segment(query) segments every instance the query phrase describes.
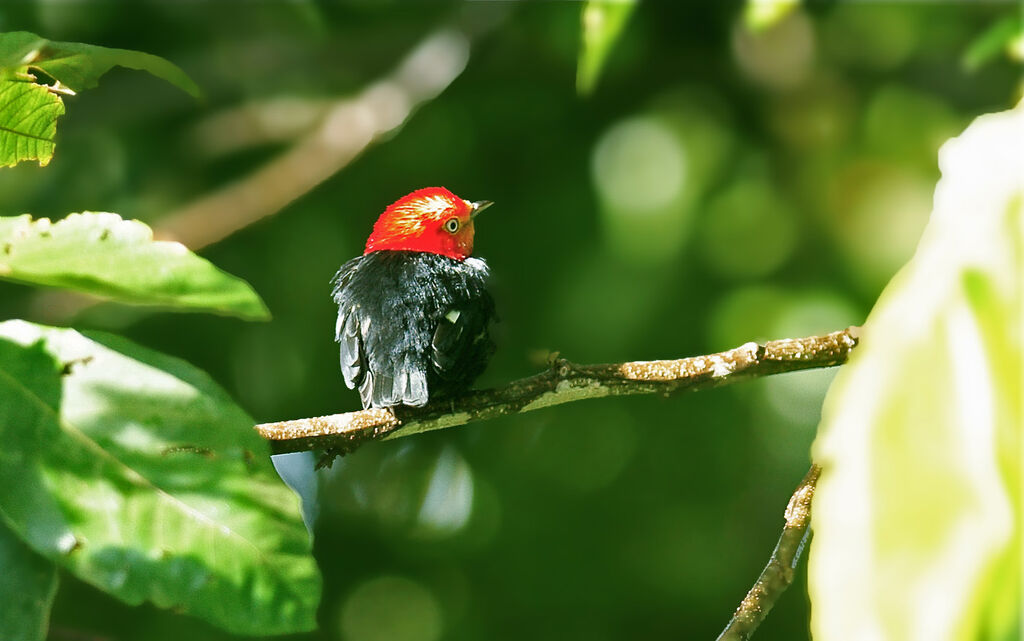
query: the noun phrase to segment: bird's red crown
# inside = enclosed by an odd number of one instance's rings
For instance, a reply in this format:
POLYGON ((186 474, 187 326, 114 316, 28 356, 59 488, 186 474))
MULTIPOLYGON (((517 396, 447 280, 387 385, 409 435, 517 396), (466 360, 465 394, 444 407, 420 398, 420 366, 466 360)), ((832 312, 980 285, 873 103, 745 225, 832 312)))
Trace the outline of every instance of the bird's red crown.
POLYGON ((367 242, 364 254, 384 250, 402 250, 434 253, 460 260, 472 255, 474 234, 473 215, 491 203, 472 203, 462 199, 443 187, 429 187, 414 191, 388 206, 378 219, 367 242))

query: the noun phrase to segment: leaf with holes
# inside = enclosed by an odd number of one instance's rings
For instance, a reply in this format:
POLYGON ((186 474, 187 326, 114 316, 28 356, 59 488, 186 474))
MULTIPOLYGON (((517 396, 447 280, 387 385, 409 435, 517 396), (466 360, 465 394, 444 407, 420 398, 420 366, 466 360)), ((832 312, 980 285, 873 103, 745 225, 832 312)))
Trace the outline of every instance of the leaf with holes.
POLYGON ((9 321, 0 326, 0 516, 31 548, 81 579, 132 605, 146 601, 197 616, 234 633, 259 636, 313 630, 320 591, 320 579, 301 517, 298 498, 279 479, 271 465, 268 446, 252 429, 253 422, 208 376, 184 362, 149 350, 118 337, 9 321))
POLYGON ((33 220, 30 215, 0 218, 0 278, 28 284, 60 287, 134 304, 160 305, 185 310, 218 312, 252 320, 266 320, 270 315, 261 299, 245 281, 226 273, 176 242, 154 241, 151 229, 142 222, 122 219, 118 214, 86 212, 71 215, 55 223, 45 219, 33 220))
POLYGON ((43 558, 25 546, 9 528, 0 519, 0 596, 0 637, 6 641, 43 641, 47 635, 51 607, 58 583, 56 568, 52 562, 43 558))

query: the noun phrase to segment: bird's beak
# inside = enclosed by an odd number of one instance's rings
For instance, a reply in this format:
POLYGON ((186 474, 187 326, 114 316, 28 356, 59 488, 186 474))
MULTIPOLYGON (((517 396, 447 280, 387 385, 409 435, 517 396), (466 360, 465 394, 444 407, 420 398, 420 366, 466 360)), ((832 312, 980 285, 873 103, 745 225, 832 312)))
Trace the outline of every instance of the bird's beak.
POLYGON ((491 206, 494 202, 485 200, 472 202, 470 204, 471 211, 470 216, 471 219, 476 217, 479 213, 491 206))

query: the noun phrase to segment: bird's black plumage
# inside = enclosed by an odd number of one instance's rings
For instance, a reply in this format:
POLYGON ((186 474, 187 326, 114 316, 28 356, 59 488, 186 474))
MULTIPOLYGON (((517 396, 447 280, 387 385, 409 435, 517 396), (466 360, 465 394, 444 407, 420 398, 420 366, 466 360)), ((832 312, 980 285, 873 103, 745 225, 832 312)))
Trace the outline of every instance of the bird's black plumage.
POLYGON ((494 302, 485 287, 489 269, 483 260, 471 257, 459 260, 428 252, 383 250, 369 253, 346 262, 334 277, 333 297, 339 308, 335 337, 340 345, 341 367, 346 384, 351 388, 359 387, 363 407, 422 406, 430 399, 453 395, 465 390, 483 371, 495 348, 488 331, 494 316, 494 302))

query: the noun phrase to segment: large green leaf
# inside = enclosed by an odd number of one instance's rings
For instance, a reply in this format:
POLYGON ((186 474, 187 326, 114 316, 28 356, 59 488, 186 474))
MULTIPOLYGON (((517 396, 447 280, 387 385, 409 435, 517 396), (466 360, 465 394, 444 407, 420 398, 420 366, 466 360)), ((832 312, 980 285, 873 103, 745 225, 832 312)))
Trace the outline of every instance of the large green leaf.
POLYGON ((313 629, 321 582, 300 515, 299 500, 279 479, 271 466, 268 445, 251 430, 253 421, 204 374, 182 361, 144 349, 118 337, 9 321, 0 327, 0 515, 33 549, 82 579, 133 605, 145 601, 193 614, 235 633, 261 635, 313 629))
POLYGON ((105 297, 126 303, 159 305, 188 310, 205 310, 259 320, 269 318, 269 313, 262 301, 247 283, 221 270, 176 242, 154 241, 151 229, 142 222, 122 219, 117 214, 85 212, 71 215, 55 223, 45 219, 32 220, 32 216, 0 217, 0 277, 28 284, 60 287, 105 297))
POLYGON ((65 112, 60 94, 94 87, 101 76, 115 66, 142 70, 169 82, 196 97, 200 95, 198 87, 180 68, 160 57, 136 51, 108 48, 85 44, 53 41, 28 32, 0 32, 0 166, 11 166, 26 160, 36 160, 42 165, 48 164, 54 152, 57 118, 65 112))
POLYGON ((577 91, 582 94, 590 93, 595 85, 609 53, 621 34, 636 5, 636 0, 588 0, 582 7, 581 44, 577 66, 577 91))
POLYGON ((979 117, 962 135, 946 143, 938 155, 942 176, 936 188, 933 213, 914 258, 888 286, 864 325, 861 345, 837 377, 828 395, 814 457, 824 469, 814 501, 814 542, 809 556, 814 638, 831 641, 851 639, 1019 640, 1021 632, 1021 463, 1024 307, 1024 161, 1019 144, 1024 138, 1024 102, 1011 111, 979 117))
POLYGON ((0 520, 0 598, 0 639, 7 641, 43 641, 46 637, 48 629, 50 610, 58 583, 56 568, 53 563, 43 558, 25 546, 7 526, 0 520))

